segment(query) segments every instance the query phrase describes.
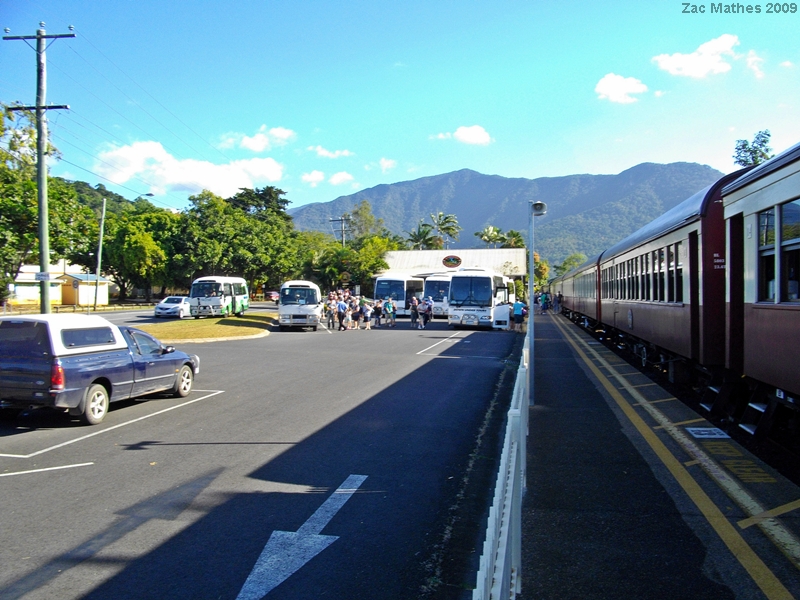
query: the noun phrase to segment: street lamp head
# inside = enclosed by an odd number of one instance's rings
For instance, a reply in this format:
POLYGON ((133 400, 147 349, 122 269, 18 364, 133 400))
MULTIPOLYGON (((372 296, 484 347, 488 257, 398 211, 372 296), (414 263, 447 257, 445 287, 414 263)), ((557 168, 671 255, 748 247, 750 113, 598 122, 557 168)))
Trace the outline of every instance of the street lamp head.
POLYGON ((541 216, 547 213, 547 205, 543 202, 539 201, 537 202, 532 202, 531 207, 533 216, 541 216))

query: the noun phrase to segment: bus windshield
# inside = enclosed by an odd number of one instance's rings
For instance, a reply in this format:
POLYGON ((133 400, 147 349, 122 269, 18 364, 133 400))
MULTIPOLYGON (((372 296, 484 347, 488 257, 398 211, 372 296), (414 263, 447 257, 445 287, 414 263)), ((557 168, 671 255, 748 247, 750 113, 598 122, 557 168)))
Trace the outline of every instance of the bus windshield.
POLYGON ((492 281, 490 277, 453 277, 450 286, 450 297, 449 301, 451 306, 492 306, 492 281))
POLYGON ((393 300, 405 299, 405 282, 401 280, 380 280, 376 282, 375 291, 375 297, 379 299, 384 299, 389 297, 393 300))
POLYGON ((204 282, 196 282, 192 284, 190 297, 195 298, 200 298, 214 296, 222 296, 222 284, 216 282, 206 281, 204 282))
POLYGON ((450 281, 426 279, 423 296, 424 298, 432 297, 435 302, 442 302, 446 296, 449 298, 450 292, 450 281))
POLYGON ((291 287, 287 288, 282 288, 280 295, 280 305, 315 305, 319 303, 319 299, 316 290, 312 288, 302 287, 291 287))

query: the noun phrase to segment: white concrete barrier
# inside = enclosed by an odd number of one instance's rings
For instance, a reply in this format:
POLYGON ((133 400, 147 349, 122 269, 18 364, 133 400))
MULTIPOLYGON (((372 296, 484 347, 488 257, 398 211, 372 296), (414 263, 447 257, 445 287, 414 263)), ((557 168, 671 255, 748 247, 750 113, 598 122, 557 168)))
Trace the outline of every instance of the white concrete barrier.
POLYGON ((521 591, 520 566, 521 562, 521 505, 526 486, 526 441, 528 429, 528 360, 529 354, 528 341, 526 337, 508 416, 504 442, 492 506, 489 515, 485 541, 480 561, 476 587, 473 593, 473 600, 495 600, 513 598, 521 591))

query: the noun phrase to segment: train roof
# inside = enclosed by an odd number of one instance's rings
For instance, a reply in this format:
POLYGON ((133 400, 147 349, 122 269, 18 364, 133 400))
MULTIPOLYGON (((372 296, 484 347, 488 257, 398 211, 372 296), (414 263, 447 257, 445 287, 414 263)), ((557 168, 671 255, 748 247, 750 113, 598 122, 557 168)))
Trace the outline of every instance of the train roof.
POLYGON ((554 278, 551 282, 569 278, 573 276, 577 273, 597 265, 599 259, 601 258, 602 254, 599 254, 595 256, 586 260, 584 263, 568 272, 554 278))
POLYGON ((753 168, 745 174, 723 188, 722 195, 726 196, 741 188, 778 170, 785 166, 794 162, 800 159, 800 142, 794 146, 776 156, 753 168))
POLYGON ((712 184, 704 188, 630 235, 608 249, 602 253, 603 260, 616 256, 677 229, 702 217, 706 214, 715 192, 733 180, 740 178, 745 169, 724 176, 712 184))

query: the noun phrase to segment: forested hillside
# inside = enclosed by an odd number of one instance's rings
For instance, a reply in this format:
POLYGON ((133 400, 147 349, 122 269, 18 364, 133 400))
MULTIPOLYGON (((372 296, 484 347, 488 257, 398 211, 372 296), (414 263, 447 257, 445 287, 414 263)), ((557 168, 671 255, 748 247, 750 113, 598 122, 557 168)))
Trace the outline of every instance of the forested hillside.
POLYGON ((327 202, 304 206, 289 211, 298 229, 332 232, 330 218, 337 218, 365 199, 370 203, 376 217, 382 219, 389 232, 401 235, 413 230, 421 219, 428 220, 431 213, 442 211, 456 215, 463 230, 458 241, 449 245, 454 248, 480 247, 481 243, 473 234, 490 224, 505 231, 512 229, 528 233, 527 205, 530 200, 540 200, 548 203, 548 214, 536 220, 536 248, 551 264, 560 263, 567 255, 578 252, 591 256, 619 240, 722 176, 720 172, 706 166, 693 163, 654 164, 643 163, 616 175, 573 175, 561 177, 530 179, 485 175, 466 169, 450 173, 387 185, 381 185, 327 202))

